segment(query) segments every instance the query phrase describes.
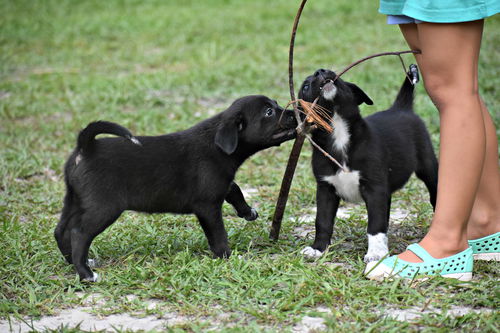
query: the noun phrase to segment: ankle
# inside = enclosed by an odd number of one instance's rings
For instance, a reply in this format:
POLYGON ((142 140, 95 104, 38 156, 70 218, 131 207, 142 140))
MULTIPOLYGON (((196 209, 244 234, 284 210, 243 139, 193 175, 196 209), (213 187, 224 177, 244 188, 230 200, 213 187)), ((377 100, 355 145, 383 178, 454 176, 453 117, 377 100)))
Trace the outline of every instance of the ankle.
POLYGON ((439 230, 439 228, 431 227, 428 233, 419 244, 423 247, 435 258, 442 258, 456 254, 468 248, 467 233, 459 229, 455 230, 439 230))
POLYGON ((442 258, 450 256, 458 253, 463 251, 468 248, 468 243, 465 237, 460 239, 454 238, 438 238, 430 236, 429 237, 425 236, 419 244, 423 247, 435 258, 442 258))
MULTIPOLYGON (((440 259, 448 257, 456 254, 461 252, 465 250, 469 247, 466 237, 442 237, 438 235, 428 233, 418 244, 425 249, 432 257, 436 259, 440 259)), ((405 261, 415 263, 423 261, 415 254, 409 250, 408 250, 398 255, 399 258, 405 261)))
POLYGON ((473 212, 469 220, 467 231, 467 238, 470 240, 481 238, 495 233, 500 231, 500 212, 489 212, 483 211, 481 212, 473 212))

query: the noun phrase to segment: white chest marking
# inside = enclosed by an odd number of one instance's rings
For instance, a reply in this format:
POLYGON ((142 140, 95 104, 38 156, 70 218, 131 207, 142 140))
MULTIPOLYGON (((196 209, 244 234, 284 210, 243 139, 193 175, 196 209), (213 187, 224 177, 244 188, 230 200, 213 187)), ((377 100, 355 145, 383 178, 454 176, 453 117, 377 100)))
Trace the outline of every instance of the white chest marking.
POLYGON ((345 155, 350 141, 350 136, 348 123, 340 116, 336 113, 335 113, 332 120, 333 131, 332 135, 333 141, 333 145, 335 149, 345 155))
POLYGON ((347 172, 340 170, 334 175, 328 176, 324 176, 323 179, 326 182, 334 186, 336 190, 337 194, 345 200, 354 203, 363 201, 362 197, 360 193, 359 189, 360 171, 355 170, 347 172))
POLYGON ((364 262, 377 261, 384 257, 388 252, 388 239, 386 233, 379 233, 375 235, 368 234, 368 250, 364 258, 364 262))

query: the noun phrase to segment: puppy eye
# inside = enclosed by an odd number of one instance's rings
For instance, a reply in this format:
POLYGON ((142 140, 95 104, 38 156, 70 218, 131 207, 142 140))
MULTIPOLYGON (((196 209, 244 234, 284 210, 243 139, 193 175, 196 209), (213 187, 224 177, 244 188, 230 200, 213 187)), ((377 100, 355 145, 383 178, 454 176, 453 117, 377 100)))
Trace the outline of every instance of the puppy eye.
POLYGON ((275 111, 271 108, 268 108, 266 111, 265 115, 266 117, 270 117, 273 116, 275 111))
POLYGON ((302 89, 303 92, 305 92, 309 89, 309 85, 307 84, 305 84, 302 89))

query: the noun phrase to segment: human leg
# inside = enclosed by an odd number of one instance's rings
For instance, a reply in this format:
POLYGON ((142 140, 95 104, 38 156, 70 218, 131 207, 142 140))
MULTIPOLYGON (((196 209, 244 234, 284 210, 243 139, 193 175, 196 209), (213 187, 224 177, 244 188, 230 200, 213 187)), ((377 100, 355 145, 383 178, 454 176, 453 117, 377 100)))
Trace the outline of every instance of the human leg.
POLYGON ((463 280, 470 280, 472 269, 472 255, 483 256, 485 260, 499 260, 499 253, 494 251, 500 225, 500 176, 498 166, 498 145, 494 125, 478 92, 477 68, 483 25, 482 20, 457 24, 436 24, 426 23, 418 25, 413 24, 401 25, 402 32, 412 49, 421 51, 417 58, 427 91, 440 112, 441 135, 438 195, 435 214, 429 231, 419 244, 413 244, 409 249, 398 256, 392 256, 379 263, 373 262, 368 264, 365 271, 369 278, 379 280, 394 274, 404 277, 410 277, 414 274, 440 272, 439 267, 445 267, 440 274, 463 280), (467 239, 482 237, 471 244, 469 249, 467 239), (482 242, 488 246, 475 249, 482 242))
MULTIPOLYGON (((435 214, 429 231, 420 243, 434 258, 443 258, 457 253, 467 248, 467 224, 473 206, 485 159, 485 128, 482 107, 478 92, 477 67, 483 25, 482 21, 454 24, 437 24, 429 23, 400 25, 402 33, 412 49, 421 50, 421 54, 416 56, 428 93, 440 112, 441 128, 441 138, 438 195, 435 214), (463 45, 470 46, 463 49, 463 45)), ((423 261, 410 250, 399 255, 400 259, 411 262, 423 261)))
MULTIPOLYGON (((486 152, 482 174, 472 211, 469 220, 467 232, 468 239, 475 239, 490 235, 500 231, 500 173, 498 163, 499 159, 498 152, 498 141, 494 124, 483 101, 481 99, 481 106, 486 134, 486 152)), ((418 29, 416 24, 405 24, 400 26, 403 35, 412 50, 420 50, 420 46, 418 29)), ((417 54, 415 58, 421 67, 421 55, 417 54)))
MULTIPOLYGON (((440 141, 438 194, 435 214, 428 233, 419 244, 423 247, 435 258, 443 258, 457 253, 467 248, 467 225, 474 202, 480 179, 485 158, 485 129, 481 103, 478 92, 477 75, 477 66, 483 25, 482 21, 454 24, 442 24, 424 23, 417 25, 417 42, 422 52, 419 63, 427 92, 439 110, 441 127, 440 141), (463 45, 470 46, 463 49, 463 45)), ((410 251, 405 251, 398 258, 411 262, 420 262, 420 258, 410 251)))
POLYGON ((467 226, 481 178, 485 156, 486 135, 481 102, 478 92, 478 79, 477 70, 483 25, 481 21, 453 24, 441 24, 427 23, 404 25, 399 26, 412 49, 417 49, 422 52, 416 57, 422 74, 426 90, 439 111, 440 123, 439 178, 435 213, 429 231, 419 244, 414 244, 406 251, 397 256, 389 257, 379 264, 369 263, 366 268, 367 276, 372 279, 379 279, 395 273, 405 277, 420 273, 431 273, 442 269, 440 274, 470 281, 472 269, 472 250, 468 248, 467 235, 467 226))
POLYGON ((476 197, 468 225, 467 235, 469 240, 481 238, 495 233, 500 231, 500 172, 498 164, 499 159, 498 152, 498 144, 495 127, 486 107, 483 101, 481 102, 486 133, 486 155, 480 182, 476 197))

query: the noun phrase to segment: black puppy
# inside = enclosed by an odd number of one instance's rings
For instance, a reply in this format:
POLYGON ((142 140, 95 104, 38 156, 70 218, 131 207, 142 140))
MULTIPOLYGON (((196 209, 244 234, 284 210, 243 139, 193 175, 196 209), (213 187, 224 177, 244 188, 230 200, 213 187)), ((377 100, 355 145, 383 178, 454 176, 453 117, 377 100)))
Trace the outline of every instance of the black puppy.
POLYGON ((89 124, 78 136, 77 146, 65 165, 65 180, 67 189, 60 221, 55 230, 55 237, 60 250, 69 263, 73 263, 81 279, 87 281, 97 281, 97 275, 89 268, 88 253, 92 240, 114 222, 125 209, 151 213, 193 213, 197 216, 207 238, 211 250, 216 257, 229 257, 231 252, 229 247, 221 211, 224 200, 233 205, 239 216, 249 220, 257 219, 257 212, 246 203, 239 187, 233 180, 238 167, 251 155, 268 147, 275 146, 295 137, 296 122, 292 111, 283 109, 274 101, 264 96, 246 96, 235 101, 227 110, 184 131, 161 136, 135 137, 126 129, 116 124, 102 121, 89 124), (114 134, 124 138, 106 138, 95 140, 95 136, 102 133, 114 134))
POLYGON ((372 106, 372 101, 357 85, 338 79, 334 83, 335 73, 328 70, 320 69, 304 80, 298 98, 311 102, 319 96, 318 104, 331 111, 333 134, 319 129, 312 132, 313 140, 344 166, 342 170, 314 148, 312 159, 312 165, 317 184, 317 212, 315 225, 316 231, 315 240, 311 247, 307 247, 301 251, 306 257, 319 257, 328 248, 332 236, 334 220, 341 199, 351 202, 365 202, 368 214, 368 250, 364 258, 365 262, 378 260, 388 253, 387 237, 392 193, 404 186, 413 172, 424 182, 429 192, 431 205, 435 207, 437 186, 437 173, 438 165, 427 129, 422 121, 413 111, 413 83, 406 78, 393 105, 386 111, 379 112, 365 118, 361 117, 358 105, 365 103, 372 106))

